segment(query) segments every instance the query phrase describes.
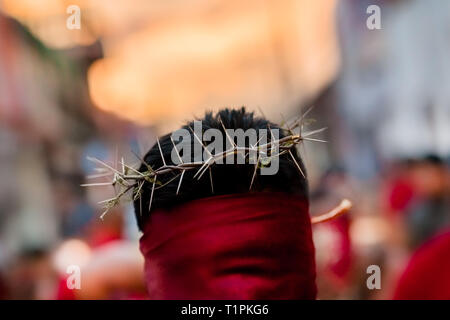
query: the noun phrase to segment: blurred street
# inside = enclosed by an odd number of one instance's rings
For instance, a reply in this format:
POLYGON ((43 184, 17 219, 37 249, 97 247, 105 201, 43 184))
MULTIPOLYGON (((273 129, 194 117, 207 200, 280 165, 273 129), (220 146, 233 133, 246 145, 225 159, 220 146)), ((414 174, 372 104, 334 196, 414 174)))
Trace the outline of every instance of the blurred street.
POLYGON ((325 213, 346 197, 354 203, 351 212, 332 221, 312 227, 316 252, 318 299, 393 299, 401 276, 413 254, 431 239, 450 230, 450 0, 389 0, 273 0, 259 1, 183 0, 169 1, 141 0, 108 2, 99 0, 0 0, 0 299, 48 299, 67 298, 61 287, 70 265, 84 266, 92 279, 115 282, 114 293, 92 291, 82 299, 146 299, 139 266, 143 263, 137 249, 139 236, 132 203, 124 203, 100 219, 103 208, 97 203, 114 195, 113 188, 82 188, 87 176, 95 173, 95 165, 86 156, 96 157, 118 168, 121 157, 128 163, 137 165, 159 136, 179 127, 186 120, 223 107, 245 107, 278 123, 297 117, 313 106, 307 116, 306 127, 328 127, 319 137, 327 142, 306 142, 299 148, 308 173, 312 215, 325 213), (370 15, 366 11, 371 3, 381 7, 381 29, 370 30, 365 23, 370 15), (381 268, 381 290, 370 290, 366 284, 370 264, 381 268), (77 11, 66 12, 70 4, 80 9, 80 28, 68 29, 66 20, 77 11))

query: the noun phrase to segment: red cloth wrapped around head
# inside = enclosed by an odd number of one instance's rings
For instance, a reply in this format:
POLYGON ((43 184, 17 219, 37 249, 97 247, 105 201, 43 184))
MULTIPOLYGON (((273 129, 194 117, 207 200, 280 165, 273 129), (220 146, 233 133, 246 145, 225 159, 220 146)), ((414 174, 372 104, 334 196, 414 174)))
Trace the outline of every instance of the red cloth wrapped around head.
POLYGON ((192 201, 167 210, 158 209, 152 212, 145 226, 140 246, 145 258, 145 276, 150 299, 315 299, 316 295, 314 247, 312 240, 310 219, 307 200, 290 194, 261 192, 210 197, 192 201))
POLYGON ((394 294, 394 299, 401 300, 450 300, 450 229, 446 232, 436 237, 421 247, 417 251, 412 257, 406 269, 400 279, 394 294))

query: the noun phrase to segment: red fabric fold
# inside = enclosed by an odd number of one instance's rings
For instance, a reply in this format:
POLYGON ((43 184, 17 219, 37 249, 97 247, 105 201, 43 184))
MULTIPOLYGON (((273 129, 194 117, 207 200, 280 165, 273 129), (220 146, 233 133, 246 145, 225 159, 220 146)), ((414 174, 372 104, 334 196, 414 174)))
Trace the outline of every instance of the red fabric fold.
POLYGON ((450 300, 450 229, 444 233, 440 234, 418 249, 411 259, 406 269, 400 279, 394 294, 394 300, 450 300))
POLYGON ((218 196, 191 201, 168 210, 156 210, 152 212, 144 230, 140 243, 141 250, 145 258, 145 276, 150 299, 315 299, 317 291, 315 281, 316 272, 310 220, 307 200, 289 194, 264 192, 218 196))

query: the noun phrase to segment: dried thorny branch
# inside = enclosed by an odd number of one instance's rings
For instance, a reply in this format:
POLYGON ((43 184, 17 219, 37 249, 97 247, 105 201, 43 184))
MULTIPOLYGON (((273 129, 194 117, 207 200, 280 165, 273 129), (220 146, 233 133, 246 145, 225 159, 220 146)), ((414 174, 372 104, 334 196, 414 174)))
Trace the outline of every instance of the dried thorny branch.
POLYGON ((258 169, 270 163, 271 159, 289 153, 290 159, 294 162, 302 177, 306 178, 305 174, 291 151, 305 141, 322 142, 327 141, 311 137, 328 129, 323 128, 307 132, 303 132, 305 116, 313 109, 309 108, 305 113, 293 120, 289 121, 283 120, 283 128, 289 135, 276 139, 268 127, 272 137, 268 143, 260 144, 262 137, 255 144, 248 147, 239 147, 229 135, 221 118, 219 120, 231 146, 228 150, 216 154, 212 154, 193 130, 189 127, 193 134, 207 154, 207 158, 203 161, 189 162, 183 162, 179 152, 172 138, 171 140, 179 162, 177 165, 168 165, 164 158, 159 139, 157 139, 157 143, 163 165, 155 170, 141 158, 135 154, 139 161, 146 167, 146 171, 141 172, 131 166, 126 164, 122 157, 119 170, 103 161, 92 157, 87 159, 100 166, 95 169, 97 173, 86 178, 95 179, 113 177, 112 181, 83 184, 82 187, 97 187, 112 186, 119 189, 114 197, 100 202, 104 207, 104 212, 100 215, 102 219, 112 208, 118 205, 124 196, 134 190, 130 200, 139 200, 142 214, 142 193, 143 187, 146 182, 151 184, 151 192, 148 210, 151 210, 155 190, 163 187, 179 177, 176 195, 179 193, 185 173, 190 170, 197 170, 193 177, 200 180, 206 171, 208 170, 212 193, 214 193, 213 177, 211 168, 217 162, 229 156, 243 153, 245 158, 251 154, 258 155, 256 161, 249 189, 253 186, 258 169), (177 173, 173 177, 163 184, 157 178, 170 173, 177 173), (278 154, 272 151, 278 146, 278 154))

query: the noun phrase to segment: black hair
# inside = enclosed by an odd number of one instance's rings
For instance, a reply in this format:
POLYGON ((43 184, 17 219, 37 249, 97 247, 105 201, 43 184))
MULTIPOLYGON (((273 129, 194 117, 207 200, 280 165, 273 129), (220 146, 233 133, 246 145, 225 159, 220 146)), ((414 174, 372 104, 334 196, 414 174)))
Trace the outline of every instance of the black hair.
MULTIPOLYGON (((213 182, 214 194, 211 188, 210 176, 207 171, 199 180, 193 177, 198 169, 186 170, 181 185, 178 195, 176 194, 180 177, 175 177, 181 173, 176 171, 162 175, 157 179, 161 184, 156 184, 152 200, 151 210, 158 208, 166 208, 196 199, 217 195, 265 191, 289 193, 308 198, 308 190, 305 167, 294 147, 291 151, 306 177, 301 174, 288 152, 279 156, 279 168, 277 173, 273 175, 256 175, 250 192, 249 188, 255 168, 255 164, 214 164, 211 168, 211 174, 213 182)), ((276 125, 263 118, 257 117, 251 112, 246 112, 244 107, 238 109, 224 109, 214 114, 208 111, 201 120, 203 131, 211 128, 220 130, 225 140, 227 139, 224 129, 252 129, 279 130, 279 138, 285 137, 288 133, 276 125)), ((146 181, 142 188, 141 198, 134 201, 135 213, 141 231, 149 215, 149 206, 152 187, 152 183, 146 181)), ((144 172, 148 170, 148 165, 155 169, 164 165, 158 145, 156 142, 144 157, 145 164, 141 164, 139 171, 144 172)), ((174 146, 171 140, 171 134, 167 134, 159 139, 163 156, 167 165, 173 165, 171 154, 174 146)), ((194 128, 194 123, 190 122, 181 128, 189 130, 194 128)), ((194 143, 199 143, 190 130, 192 150, 194 143)), ((250 145, 246 140, 246 146, 250 145)))

